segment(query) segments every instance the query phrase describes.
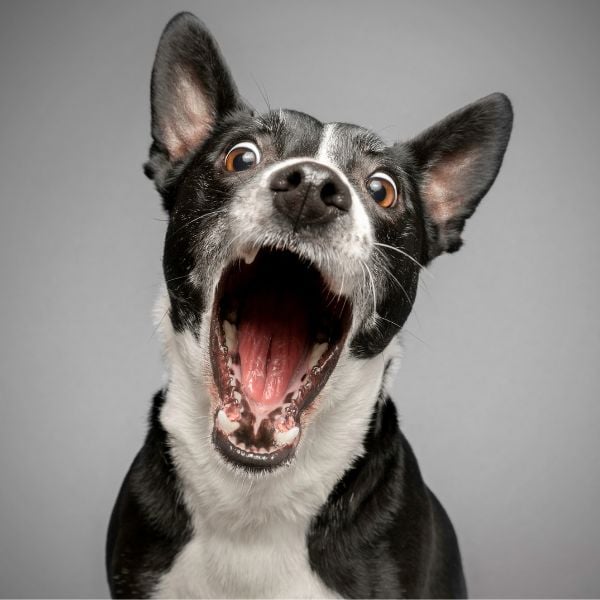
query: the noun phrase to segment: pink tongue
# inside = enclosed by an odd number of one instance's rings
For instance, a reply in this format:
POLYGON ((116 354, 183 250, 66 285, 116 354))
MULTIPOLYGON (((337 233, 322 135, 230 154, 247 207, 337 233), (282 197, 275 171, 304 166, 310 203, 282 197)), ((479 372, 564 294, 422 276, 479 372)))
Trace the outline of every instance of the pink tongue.
POLYGON ((305 363, 309 348, 308 330, 309 326, 307 312, 300 299, 291 293, 284 290, 277 293, 263 293, 253 294, 247 299, 238 326, 239 353, 241 364, 242 385, 245 395, 254 402, 269 405, 276 405, 281 403, 293 377, 305 363))

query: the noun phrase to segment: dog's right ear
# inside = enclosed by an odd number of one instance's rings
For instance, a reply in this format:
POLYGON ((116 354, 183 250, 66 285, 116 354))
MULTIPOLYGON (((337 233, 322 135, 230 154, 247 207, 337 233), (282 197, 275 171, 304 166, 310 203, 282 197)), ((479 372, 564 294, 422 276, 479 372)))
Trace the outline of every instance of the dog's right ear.
POLYGON ((222 57, 216 42, 204 24, 191 13, 178 13, 166 26, 160 39, 152 71, 151 88, 151 132, 153 141, 150 151, 150 158, 144 167, 146 175, 154 181, 159 192, 163 193, 167 186, 171 168, 183 161, 206 140, 216 121, 228 113, 243 107, 234 82, 222 57))

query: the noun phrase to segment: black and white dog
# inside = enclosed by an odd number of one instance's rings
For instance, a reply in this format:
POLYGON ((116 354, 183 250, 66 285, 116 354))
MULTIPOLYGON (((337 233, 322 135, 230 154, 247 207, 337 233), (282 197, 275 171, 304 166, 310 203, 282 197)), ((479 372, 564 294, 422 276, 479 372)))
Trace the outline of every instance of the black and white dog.
POLYGON ((423 482, 413 453, 398 427, 395 407, 386 392, 396 361, 397 335, 412 309, 421 268, 438 255, 459 249, 463 226, 493 182, 500 167, 512 126, 511 104, 503 94, 492 94, 454 113, 409 142, 389 146, 367 129, 342 123, 323 123, 301 112, 281 110, 258 114, 242 100, 214 40, 201 22, 188 13, 172 18, 161 38, 152 73, 152 144, 145 170, 160 192, 169 220, 163 259, 166 289, 158 308, 169 381, 154 399, 146 442, 132 464, 114 507, 107 540, 107 568, 111 592, 114 597, 461 597, 466 591, 455 533, 442 507, 423 482))

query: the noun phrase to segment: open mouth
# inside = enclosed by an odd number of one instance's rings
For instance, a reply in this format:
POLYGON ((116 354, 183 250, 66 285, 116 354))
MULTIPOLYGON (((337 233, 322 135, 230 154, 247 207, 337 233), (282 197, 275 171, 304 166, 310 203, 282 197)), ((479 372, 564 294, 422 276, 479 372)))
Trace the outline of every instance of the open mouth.
POLYGON ((351 323, 350 301, 331 292, 316 268, 293 253, 262 248, 252 262, 236 261, 226 268, 217 287, 211 321, 211 360, 219 401, 214 415, 213 442, 224 457, 235 464, 251 468, 268 469, 291 461, 301 436, 301 417, 323 388, 337 362, 351 323))

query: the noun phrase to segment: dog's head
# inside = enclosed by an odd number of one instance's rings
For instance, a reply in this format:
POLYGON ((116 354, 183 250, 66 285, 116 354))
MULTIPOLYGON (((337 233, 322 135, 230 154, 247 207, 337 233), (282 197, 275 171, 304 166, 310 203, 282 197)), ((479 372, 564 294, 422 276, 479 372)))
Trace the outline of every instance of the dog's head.
POLYGON ((389 145, 365 128, 341 123, 324 124, 303 113, 283 109, 259 115, 242 100, 215 43, 206 28, 193 15, 179 14, 168 24, 161 38, 152 74, 152 145, 145 173, 154 180, 169 216, 163 260, 173 330, 185 340, 185 379, 204 389, 210 400, 209 417, 214 448, 231 464, 259 470, 290 462, 303 435, 325 401, 327 380, 345 362, 380 356, 406 321, 415 299, 420 269, 440 253, 458 250, 464 224, 497 176, 511 131, 512 113, 508 99, 503 94, 492 94, 454 113, 409 142, 389 145))

